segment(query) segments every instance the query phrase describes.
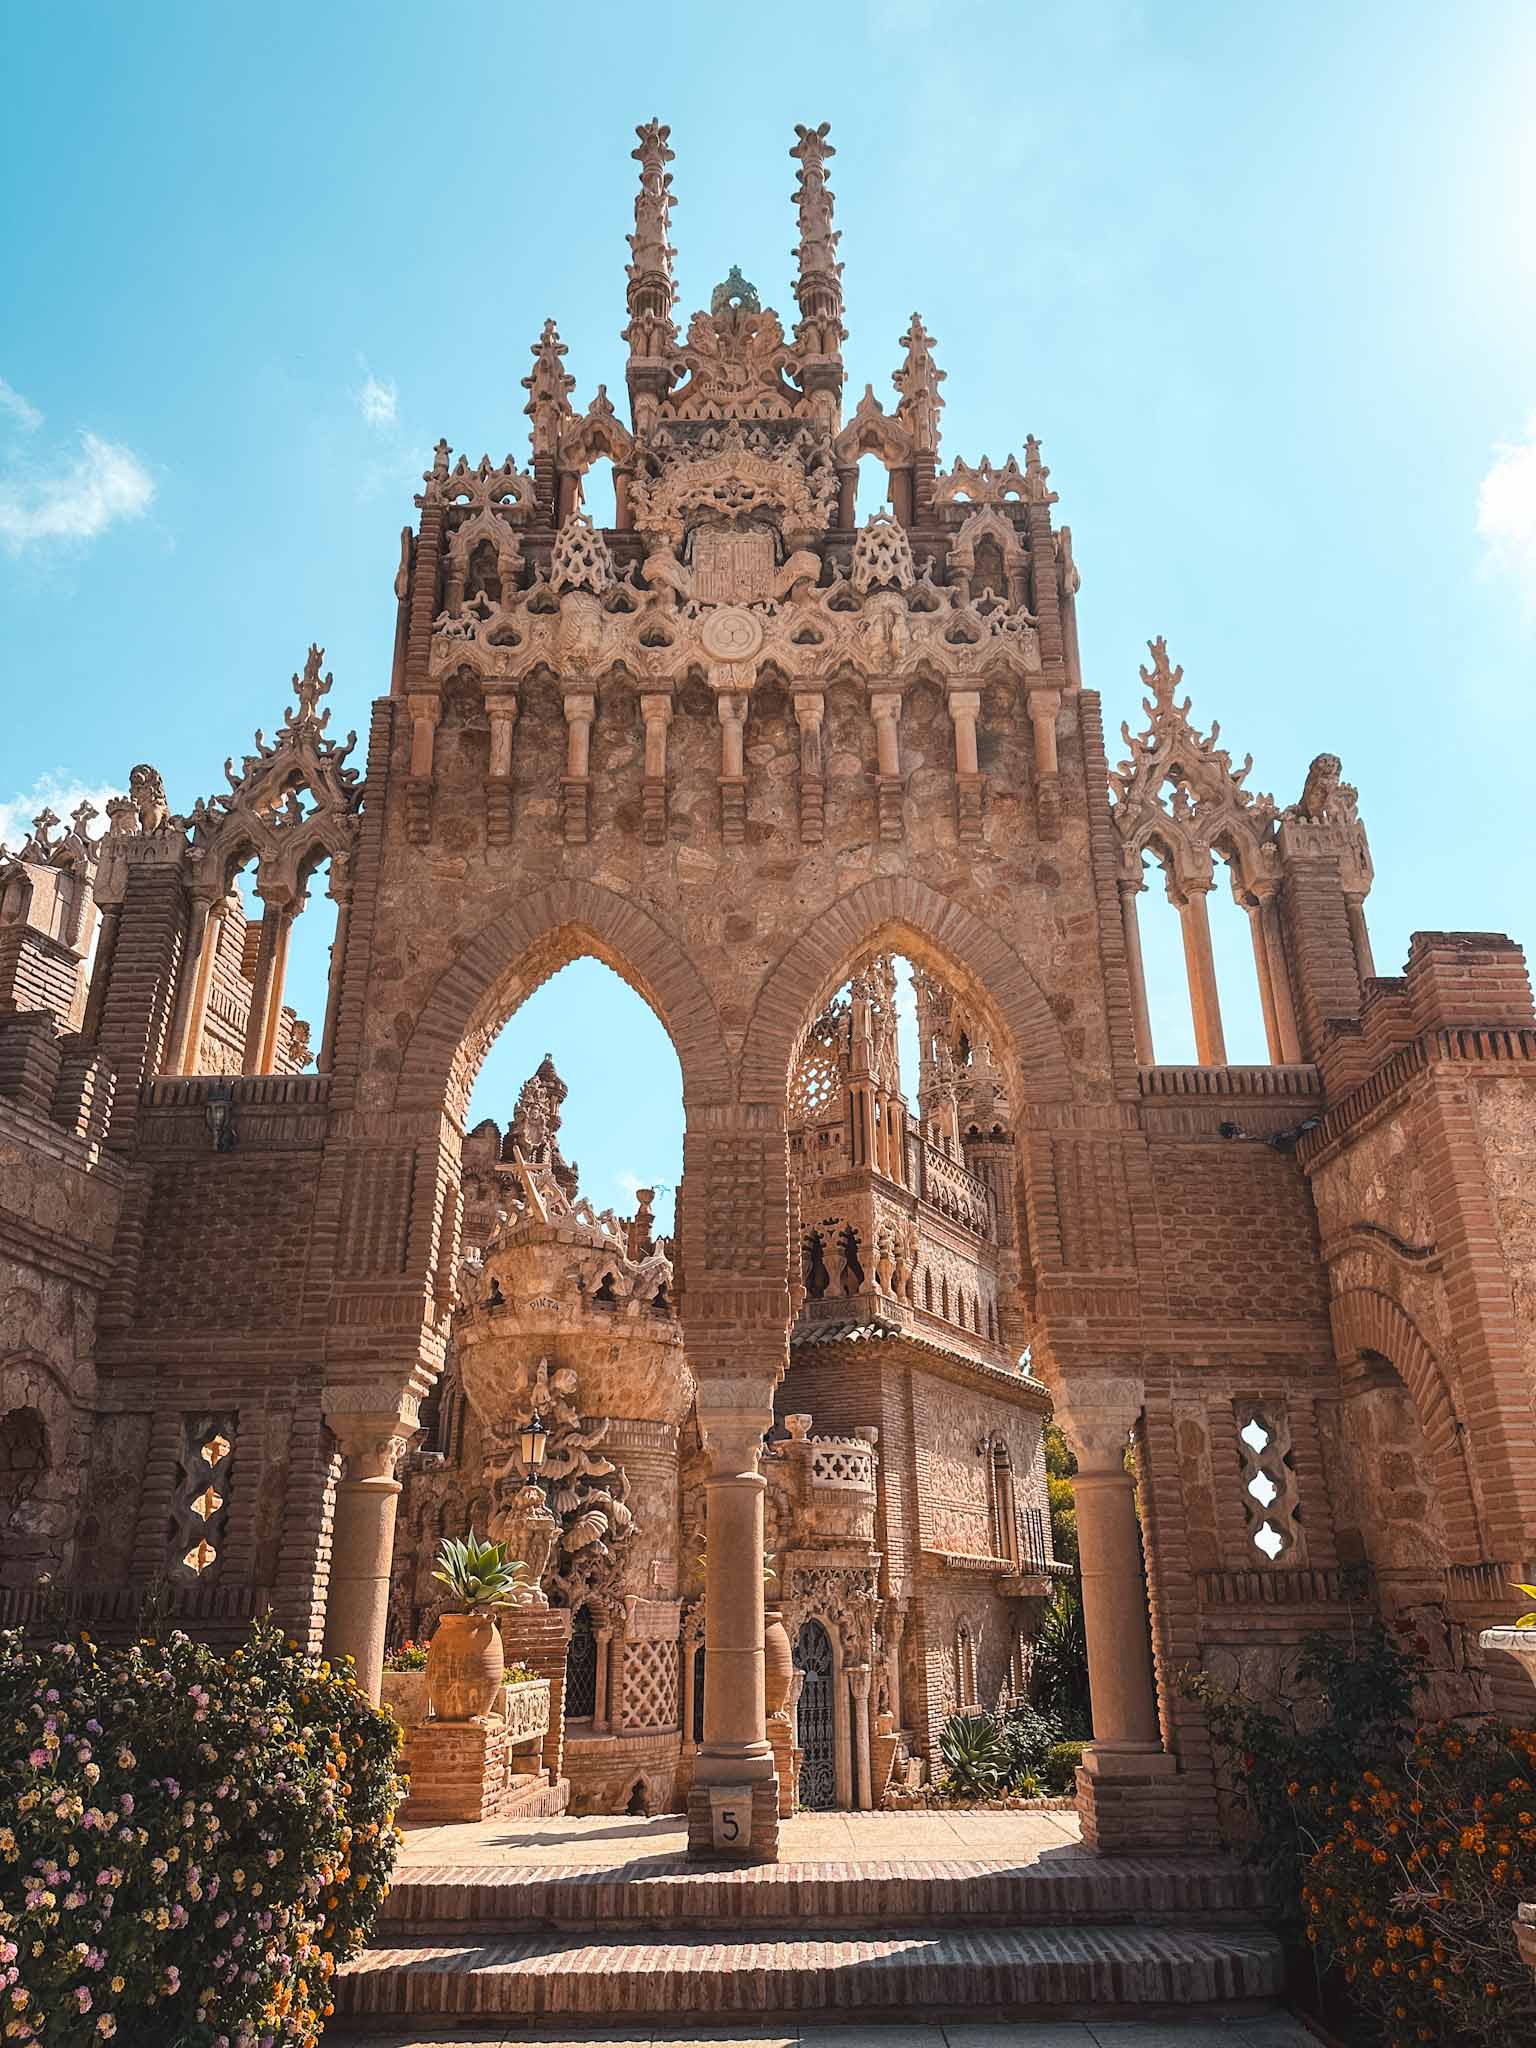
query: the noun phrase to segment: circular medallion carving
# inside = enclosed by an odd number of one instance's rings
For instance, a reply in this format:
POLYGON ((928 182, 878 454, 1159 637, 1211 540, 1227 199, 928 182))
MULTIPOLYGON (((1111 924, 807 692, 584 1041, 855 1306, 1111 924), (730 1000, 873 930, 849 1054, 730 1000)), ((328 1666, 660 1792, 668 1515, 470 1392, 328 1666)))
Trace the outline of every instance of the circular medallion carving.
POLYGON ((703 623, 700 635, 702 646, 712 660, 731 662, 750 660, 760 651, 764 641, 764 631, 760 621, 747 609, 737 606, 724 606, 712 612, 703 623))

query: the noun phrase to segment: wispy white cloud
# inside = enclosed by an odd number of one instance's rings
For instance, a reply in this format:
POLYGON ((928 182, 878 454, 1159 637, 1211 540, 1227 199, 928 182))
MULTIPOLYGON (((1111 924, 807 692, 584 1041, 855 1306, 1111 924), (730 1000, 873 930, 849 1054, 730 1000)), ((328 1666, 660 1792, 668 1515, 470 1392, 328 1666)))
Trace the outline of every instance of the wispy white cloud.
POLYGON ((24 431, 29 433, 37 430, 43 424, 43 414, 34 406, 4 378, 0 376, 0 412, 24 431))
POLYGON ((105 440, 86 430, 79 435, 79 453, 52 466, 0 475, 0 540, 13 554, 32 543, 52 541, 86 541, 96 538, 117 520, 142 516, 155 497, 155 483, 144 465, 127 447, 105 440))
POLYGON ((393 425, 397 419, 398 397, 397 387, 392 380, 378 378, 369 371, 357 395, 358 403, 364 419, 371 427, 383 427, 393 425))
POLYGON ((104 826, 106 800, 122 792, 110 786, 89 786, 58 771, 40 776, 30 791, 19 792, 8 800, 0 799, 0 844, 17 851, 30 835, 34 819, 47 808, 66 823, 83 801, 91 803, 99 815, 90 825, 92 834, 99 834, 104 826))
POLYGON ((1522 441, 1496 444, 1493 462, 1479 485, 1477 527, 1484 541, 1489 565, 1515 579, 1527 605, 1536 611, 1536 412, 1527 421, 1522 441))

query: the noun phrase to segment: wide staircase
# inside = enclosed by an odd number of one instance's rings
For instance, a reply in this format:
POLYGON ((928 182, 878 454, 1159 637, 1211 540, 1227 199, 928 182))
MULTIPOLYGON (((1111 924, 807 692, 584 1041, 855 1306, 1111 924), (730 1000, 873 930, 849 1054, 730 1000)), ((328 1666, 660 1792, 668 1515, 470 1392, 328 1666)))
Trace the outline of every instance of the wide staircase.
MULTIPOLYGON (((484 1840, 415 1839, 370 1951, 338 1977, 337 2023, 360 2027, 503 2021, 514 2027, 696 2021, 1214 2017, 1267 2010, 1282 1991, 1282 1951, 1261 1923, 1253 1874, 1224 1859, 1195 1856, 1095 1858, 1060 1831, 986 1829, 971 1843, 942 1828, 925 1844, 920 1825, 888 1815, 853 1816, 847 1855, 828 1854, 825 1833, 802 1854, 789 1824, 783 1861, 771 1867, 711 1868, 689 1863, 655 1823, 607 1822, 546 1821, 484 1830, 484 1840)), ((426 1836, 466 1837, 470 1830, 437 1829, 426 1836)))

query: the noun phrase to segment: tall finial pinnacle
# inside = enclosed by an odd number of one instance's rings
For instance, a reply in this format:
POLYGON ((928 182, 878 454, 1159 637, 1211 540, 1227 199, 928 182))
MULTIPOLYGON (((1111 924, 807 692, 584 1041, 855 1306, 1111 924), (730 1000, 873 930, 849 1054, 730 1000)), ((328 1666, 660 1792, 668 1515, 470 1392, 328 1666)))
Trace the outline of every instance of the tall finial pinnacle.
POLYGON ((906 353, 902 367, 893 373, 893 383, 900 395, 895 414, 909 425, 918 448, 925 454, 936 455, 940 440, 939 416, 945 402, 937 389, 948 373, 936 368, 931 351, 933 339, 927 332, 919 314, 914 312, 907 332, 899 339, 906 353))
POLYGON ((840 406, 843 375, 841 344, 847 335, 842 323, 841 265, 835 257, 840 235, 833 227, 833 195, 826 179, 826 162, 835 152, 827 140, 830 124, 825 121, 815 128, 796 123, 797 144, 790 153, 800 166, 795 195, 800 233, 797 249, 796 297, 801 316, 795 335, 797 349, 802 359, 802 380, 809 389, 832 393, 834 411, 840 406))
POLYGON ((674 200, 671 175, 666 168, 676 154, 668 147, 669 127, 654 118, 636 128, 639 146, 631 155, 641 165, 639 190, 635 202, 635 231, 627 238, 632 256, 626 270, 628 323, 621 336, 629 345, 628 379, 636 428, 642 427, 642 414, 649 414, 670 383, 668 364, 678 345, 674 316, 676 292, 672 269, 675 252, 667 238, 674 200))

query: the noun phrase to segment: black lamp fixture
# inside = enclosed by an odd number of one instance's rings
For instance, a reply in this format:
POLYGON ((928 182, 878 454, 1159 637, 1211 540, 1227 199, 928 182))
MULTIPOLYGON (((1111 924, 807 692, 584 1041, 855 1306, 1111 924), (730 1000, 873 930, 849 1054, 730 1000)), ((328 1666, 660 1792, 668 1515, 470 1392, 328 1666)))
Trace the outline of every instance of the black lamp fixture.
POLYGON ((221 1079, 214 1082, 205 1098, 205 1118, 214 1150, 221 1153, 234 1150, 237 1140, 234 1119, 233 1087, 228 1080, 221 1079))
POLYGON ((539 1483, 547 1451, 548 1433, 539 1413, 535 1410, 520 1431, 520 1448, 526 1477, 529 1483, 539 1483))

